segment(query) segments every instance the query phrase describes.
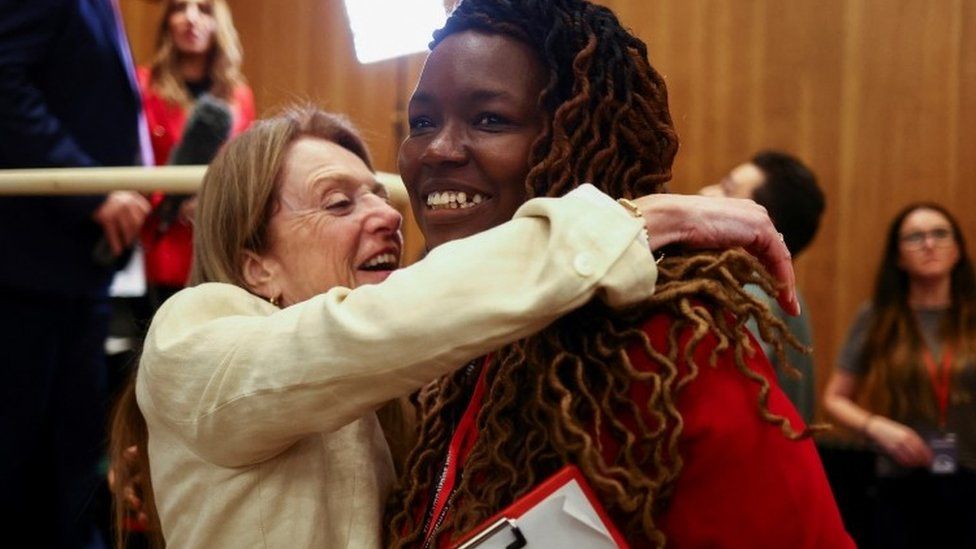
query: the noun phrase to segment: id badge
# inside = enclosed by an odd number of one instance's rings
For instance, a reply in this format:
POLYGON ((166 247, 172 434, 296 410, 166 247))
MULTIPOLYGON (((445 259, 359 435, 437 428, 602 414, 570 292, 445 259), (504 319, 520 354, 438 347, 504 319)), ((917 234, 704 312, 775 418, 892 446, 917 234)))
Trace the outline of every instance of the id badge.
POLYGON ((931 474, 942 475, 954 474, 957 470, 957 438, 956 433, 942 433, 933 436, 927 441, 934 455, 930 468, 931 474))

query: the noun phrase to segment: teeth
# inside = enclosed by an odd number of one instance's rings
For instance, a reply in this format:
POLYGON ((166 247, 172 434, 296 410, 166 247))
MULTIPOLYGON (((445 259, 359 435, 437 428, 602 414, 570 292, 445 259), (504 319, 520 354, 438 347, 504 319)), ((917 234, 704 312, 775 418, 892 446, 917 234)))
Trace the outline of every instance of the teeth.
POLYGON ((397 258, 395 254, 389 253, 384 253, 386 254, 381 254, 371 259, 364 264, 363 265, 364 268, 369 268, 381 265, 385 265, 396 266, 397 262, 397 258))
POLYGON ((488 197, 479 193, 474 193, 470 196, 466 193, 462 191, 445 191, 441 192, 433 192, 428 195, 426 201, 428 208, 435 210, 442 209, 463 209, 472 207, 486 201, 488 197))

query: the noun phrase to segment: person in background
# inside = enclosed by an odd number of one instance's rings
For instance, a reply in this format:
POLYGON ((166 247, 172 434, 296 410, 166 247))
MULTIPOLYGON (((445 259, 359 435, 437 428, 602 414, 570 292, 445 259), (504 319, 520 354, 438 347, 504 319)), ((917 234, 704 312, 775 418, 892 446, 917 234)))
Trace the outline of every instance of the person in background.
MULTIPOLYGON (((813 172, 796 157, 779 151, 768 150, 757 153, 750 160, 733 168, 719 183, 704 187, 698 192, 702 195, 752 199, 766 209, 783 238, 794 260, 807 248, 817 233, 825 206, 825 198, 813 172)), ((816 400, 815 393, 815 370, 812 356, 792 347, 786 348, 785 362, 797 372, 787 371, 771 345, 763 340, 755 321, 750 321, 748 325, 776 369, 780 386, 808 424, 813 420, 816 400)), ((812 326, 808 309, 798 289, 797 295, 802 311, 798 316, 789 315, 775 304, 774 299, 759 286, 751 284, 746 286, 747 291, 766 305, 783 322, 801 345, 808 348, 813 344, 812 326)))
POLYGON ((862 435, 879 450, 877 469, 879 479, 876 539, 879 547, 976 547, 976 347, 976 275, 957 221, 943 206, 930 203, 914 203, 897 214, 889 228, 871 302, 862 307, 853 322, 824 395, 824 408, 839 423, 862 435))
MULTIPOLYGON (((168 162, 174 147, 180 142, 188 117, 200 95, 207 94, 227 103, 232 117, 230 136, 237 135, 249 126, 256 116, 253 95, 240 71, 242 58, 240 42, 225 0, 168 0, 157 33, 155 52, 150 66, 138 68, 138 78, 150 131, 156 164, 162 165, 168 162)), ((196 202, 194 197, 168 195, 156 191, 151 198, 154 209, 142 232, 150 306, 153 311, 167 298, 186 285, 192 254, 192 220, 196 202)))
MULTIPOLYGON (((562 317, 537 334, 497 349, 421 390, 419 441, 409 457, 387 514, 389 545, 396 547, 446 547, 569 463, 577 465, 632 547, 851 547, 806 426, 776 384, 773 369, 763 354, 748 352, 756 344, 742 323, 753 315, 771 335, 786 328, 742 290, 742 282, 760 282, 770 291, 774 286, 765 271, 742 250, 712 251, 671 249, 660 262, 655 295, 625 311, 614 311, 595 301, 562 317)), ((435 37, 409 106, 410 133, 400 148, 399 163, 414 214, 433 255, 509 219, 526 199, 560 196, 593 186, 623 203, 675 199, 664 192, 678 146, 663 78, 648 62, 646 45, 624 28, 610 9, 581 0, 462 0, 435 37)), ((763 209, 749 200, 721 199, 730 202, 763 209)), ((788 252, 779 258, 789 267, 788 252)))
MULTIPOLYGON (((96 251, 104 241, 108 255, 119 256, 136 238, 150 205, 140 194, 121 191, 99 196, 2 197, 0 203, 0 347, 3 351, 0 423, 0 522, 6 540, 29 540, 30 546, 71 548, 101 545, 88 504, 101 479, 97 467, 104 439, 105 373, 103 345, 108 321, 107 289, 114 270, 96 251)), ((0 169, 17 168, 117 166, 152 162, 130 54, 116 7, 110 0, 39 0, 27 2, 0 0, 0 153, 0 169)))

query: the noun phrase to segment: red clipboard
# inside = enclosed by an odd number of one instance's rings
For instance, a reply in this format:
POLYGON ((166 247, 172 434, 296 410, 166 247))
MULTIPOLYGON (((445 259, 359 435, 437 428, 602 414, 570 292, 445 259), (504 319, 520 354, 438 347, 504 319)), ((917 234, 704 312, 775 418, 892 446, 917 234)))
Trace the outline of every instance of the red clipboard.
MULTIPOLYGON (((607 544, 598 546, 629 549, 628 543, 613 522, 578 468, 572 465, 567 465, 533 489, 527 494, 483 523, 452 545, 450 549, 473 549, 481 547, 504 547, 514 549, 520 547, 547 547, 546 538, 550 538, 539 526, 539 522, 547 517, 540 513, 553 513, 562 501, 562 510, 570 515, 566 520, 574 518, 581 523, 579 527, 584 537, 588 532, 597 540, 596 530, 601 529, 607 544), (499 545, 499 539, 511 542, 499 545), (576 509, 567 509, 568 504, 576 509)), ((579 546, 583 538, 575 538, 574 546, 579 546)), ((553 542, 548 546, 557 547, 563 545, 553 542)))

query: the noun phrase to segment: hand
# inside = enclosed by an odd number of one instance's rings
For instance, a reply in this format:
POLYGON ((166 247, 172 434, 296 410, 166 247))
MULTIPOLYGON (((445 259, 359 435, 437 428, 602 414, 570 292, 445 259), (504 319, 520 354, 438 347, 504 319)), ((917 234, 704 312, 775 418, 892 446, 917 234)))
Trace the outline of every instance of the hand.
POLYGON ((124 449, 122 463, 110 463, 107 476, 110 491, 121 497, 127 509, 135 515, 137 521, 145 527, 148 523, 148 517, 144 511, 142 499, 137 495, 142 493, 142 473, 139 469, 138 447, 134 445, 124 449), (121 494, 116 493, 116 469, 127 471, 124 477, 127 484, 122 487, 121 494))
POLYGON ((106 199, 92 215, 93 220, 101 225, 108 243, 114 256, 118 257, 137 237, 144 221, 151 209, 150 203, 140 194, 130 191, 114 191, 109 194, 106 199))
POLYGON ((865 435, 879 446, 902 466, 907 467, 920 467, 929 466, 934 458, 931 450, 923 440, 915 431, 904 425, 884 417, 875 415, 868 418, 864 428, 865 435))
POLYGON ((751 200, 743 199, 667 194, 654 194, 633 200, 643 212, 652 250, 678 241, 692 248, 719 248, 742 247, 757 258, 782 286, 777 298, 781 307, 790 314, 799 315, 800 309, 795 290, 795 278, 791 256, 781 236, 775 228, 765 208, 751 200))
POLYGON ((188 225, 192 225, 194 219, 197 203, 197 196, 193 196, 188 198, 181 203, 179 210, 179 217, 181 221, 188 225))

